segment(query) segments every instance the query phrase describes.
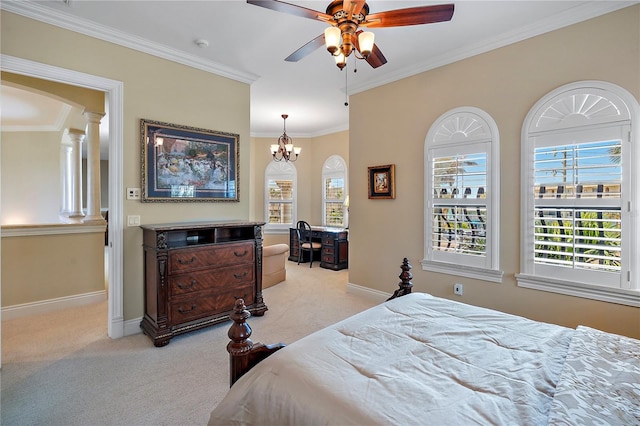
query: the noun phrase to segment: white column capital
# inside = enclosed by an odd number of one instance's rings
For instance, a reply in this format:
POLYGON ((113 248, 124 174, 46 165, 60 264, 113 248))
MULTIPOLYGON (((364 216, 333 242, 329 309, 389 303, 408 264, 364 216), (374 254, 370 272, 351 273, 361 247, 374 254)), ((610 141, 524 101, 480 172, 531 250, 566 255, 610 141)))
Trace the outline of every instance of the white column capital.
POLYGON ((82 142, 82 141, 85 136, 85 131, 79 129, 71 128, 67 131, 69 136, 72 141, 77 141, 82 142))
POLYGON ((84 114, 89 122, 93 123, 97 123, 99 124, 101 120, 105 115, 104 113, 95 112, 89 111, 85 111, 84 114))

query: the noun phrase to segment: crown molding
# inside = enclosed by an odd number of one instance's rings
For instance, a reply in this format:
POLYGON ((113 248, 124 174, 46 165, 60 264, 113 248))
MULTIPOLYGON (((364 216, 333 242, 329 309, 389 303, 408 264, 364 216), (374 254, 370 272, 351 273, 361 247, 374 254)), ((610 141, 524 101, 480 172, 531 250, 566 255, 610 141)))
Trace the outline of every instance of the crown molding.
POLYGON ((239 71, 221 64, 203 59, 146 39, 122 32, 94 22, 72 16, 30 1, 0 1, 0 9, 62 28, 89 36, 158 57, 204 71, 248 84, 255 82, 260 76, 247 72, 239 71))
POLYGON ((383 78, 373 78, 362 84, 350 84, 349 94, 355 94, 409 77, 446 65, 518 42, 527 39, 615 11, 639 3, 640 1, 594 1, 574 7, 545 20, 502 34, 493 38, 436 56, 425 62, 414 64, 409 68, 405 68, 383 78))
MULTIPOLYGON (((341 125, 330 128, 324 129, 318 132, 304 133, 288 133, 289 136, 293 138, 313 138, 341 132, 350 130, 348 124, 346 125, 341 125)), ((272 132, 268 133, 256 133, 252 132, 249 137, 256 138, 278 138, 283 132, 275 133, 272 132)))

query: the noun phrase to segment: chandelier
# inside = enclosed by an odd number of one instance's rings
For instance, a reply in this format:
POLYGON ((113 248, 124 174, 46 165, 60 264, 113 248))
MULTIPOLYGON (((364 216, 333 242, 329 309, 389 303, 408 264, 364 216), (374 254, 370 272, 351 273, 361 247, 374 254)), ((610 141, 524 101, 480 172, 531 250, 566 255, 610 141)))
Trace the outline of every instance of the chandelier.
POLYGON ((328 7, 327 12, 332 14, 335 25, 327 28, 324 32, 325 44, 328 51, 334 58, 338 67, 342 70, 346 65, 347 58, 353 53, 356 58, 366 60, 372 52, 374 45, 374 33, 365 31, 358 30, 358 26, 364 22, 369 11, 368 5, 364 4, 360 13, 355 14, 349 11, 342 10, 342 2, 334 2, 328 7))
POLYGON ((301 147, 295 147, 293 144, 293 140, 286 133, 286 119, 288 118, 288 114, 281 114, 284 121, 283 128, 283 133, 278 139, 278 143, 270 145, 270 151, 272 154, 274 161, 282 161, 283 159, 287 162, 291 161, 292 162, 296 161, 302 149, 301 147))

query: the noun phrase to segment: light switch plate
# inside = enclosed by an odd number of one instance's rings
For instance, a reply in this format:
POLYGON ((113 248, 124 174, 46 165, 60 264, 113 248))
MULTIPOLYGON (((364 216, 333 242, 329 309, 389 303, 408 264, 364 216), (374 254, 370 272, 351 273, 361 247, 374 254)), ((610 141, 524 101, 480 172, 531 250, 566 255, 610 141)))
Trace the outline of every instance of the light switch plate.
POLYGON ((139 200, 141 196, 141 192, 140 188, 127 188, 127 199, 130 200, 139 200))
POLYGON ((127 225, 130 226, 139 226, 140 224, 140 215, 128 215, 127 218, 127 225))

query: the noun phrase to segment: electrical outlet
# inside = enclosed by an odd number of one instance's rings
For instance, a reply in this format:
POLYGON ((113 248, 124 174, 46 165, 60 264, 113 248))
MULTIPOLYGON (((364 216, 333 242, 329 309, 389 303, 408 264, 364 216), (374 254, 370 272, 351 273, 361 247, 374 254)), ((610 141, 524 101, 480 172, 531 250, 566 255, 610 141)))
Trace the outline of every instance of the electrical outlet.
POLYGON ((127 188, 127 199, 130 200, 139 200, 141 197, 141 192, 140 188, 127 188))
POLYGON ((462 296, 463 294, 463 285, 458 283, 454 284, 454 294, 457 295, 462 296))

